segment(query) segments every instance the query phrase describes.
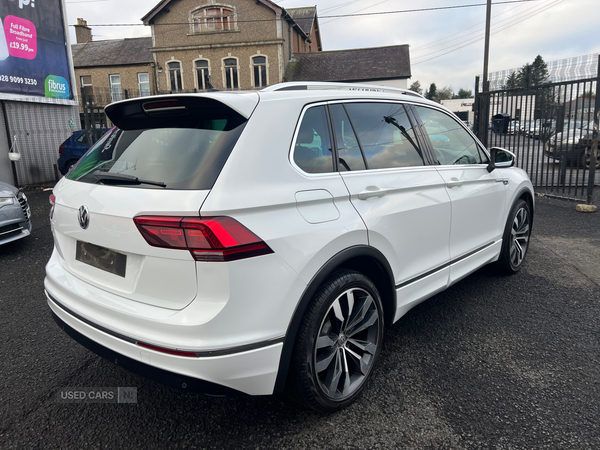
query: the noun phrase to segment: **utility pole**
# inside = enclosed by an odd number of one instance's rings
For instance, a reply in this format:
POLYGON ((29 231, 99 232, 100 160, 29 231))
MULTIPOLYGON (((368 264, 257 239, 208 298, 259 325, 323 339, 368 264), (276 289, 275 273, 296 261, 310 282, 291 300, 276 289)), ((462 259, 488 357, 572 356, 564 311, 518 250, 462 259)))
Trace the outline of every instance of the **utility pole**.
POLYGON ((482 92, 481 101, 477 102, 478 106, 478 136, 482 143, 487 147, 488 141, 488 129, 487 125, 489 120, 489 97, 484 93, 489 92, 488 69, 490 35, 491 9, 492 0, 487 0, 486 21, 486 25, 484 49, 484 61, 482 87, 482 92))
POLYGON ((487 0, 486 19, 485 41, 484 48, 484 56, 483 79, 483 92, 489 91, 488 69, 490 38, 491 12, 492 0, 487 0))

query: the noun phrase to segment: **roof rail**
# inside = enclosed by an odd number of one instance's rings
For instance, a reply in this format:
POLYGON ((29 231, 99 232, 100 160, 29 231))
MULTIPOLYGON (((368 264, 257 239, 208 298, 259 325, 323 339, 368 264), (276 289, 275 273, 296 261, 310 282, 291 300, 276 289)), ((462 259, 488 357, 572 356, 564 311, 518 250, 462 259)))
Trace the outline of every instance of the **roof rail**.
POLYGON ((407 89, 379 85, 367 84, 360 84, 336 82, 285 82, 270 86, 261 90, 264 92, 270 92, 294 90, 344 90, 357 91, 380 92, 388 92, 399 93, 424 98, 422 95, 407 89))

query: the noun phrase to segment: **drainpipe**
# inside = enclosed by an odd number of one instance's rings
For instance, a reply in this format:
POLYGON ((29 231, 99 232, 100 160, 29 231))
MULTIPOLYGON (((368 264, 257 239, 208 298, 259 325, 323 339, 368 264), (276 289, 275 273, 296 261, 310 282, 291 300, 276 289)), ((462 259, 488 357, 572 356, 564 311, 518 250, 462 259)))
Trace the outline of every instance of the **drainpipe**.
MULTIPOLYGON (((12 145, 11 135, 9 125, 6 108, 5 105, 5 101, 1 101, 2 105, 2 112, 3 112, 5 128, 7 136, 8 146, 9 152, 12 145)), ((15 187, 18 187, 18 180, 15 161, 11 161, 11 164, 15 187)))

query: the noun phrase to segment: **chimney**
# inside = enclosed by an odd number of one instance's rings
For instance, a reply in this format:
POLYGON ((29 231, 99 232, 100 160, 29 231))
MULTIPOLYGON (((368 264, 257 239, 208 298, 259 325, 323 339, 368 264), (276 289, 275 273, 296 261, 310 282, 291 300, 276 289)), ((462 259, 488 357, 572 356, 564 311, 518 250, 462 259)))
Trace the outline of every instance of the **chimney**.
POLYGON ((87 26, 87 21, 81 18, 77 18, 77 25, 75 25, 76 39, 76 43, 82 43, 91 42, 92 40, 91 28, 87 26))

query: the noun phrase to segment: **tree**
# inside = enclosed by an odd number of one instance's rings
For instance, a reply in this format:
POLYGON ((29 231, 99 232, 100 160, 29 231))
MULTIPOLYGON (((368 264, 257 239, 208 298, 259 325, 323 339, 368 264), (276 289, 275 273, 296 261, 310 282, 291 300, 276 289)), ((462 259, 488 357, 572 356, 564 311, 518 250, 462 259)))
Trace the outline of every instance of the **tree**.
POLYGON ((462 88, 460 88, 458 92, 458 93, 453 96, 454 99, 464 99, 473 98, 473 94, 472 90, 466 90, 462 88))
POLYGON ((524 65, 517 71, 512 72, 507 78, 506 83, 503 87, 508 90, 517 89, 522 89, 539 86, 550 82, 549 72, 547 66, 542 56, 538 54, 533 63, 527 63, 524 65))
POLYGON ((436 83, 431 83, 428 91, 425 95, 426 98, 430 100, 434 100, 437 94, 437 88, 435 84, 436 83))
POLYGON ((452 99, 454 94, 452 86, 445 86, 445 87, 439 90, 437 90, 436 94, 433 99, 440 104, 442 100, 452 99))
POLYGON ((518 89, 520 86, 519 84, 518 73, 517 71, 513 71, 506 79, 506 83, 502 88, 506 90, 518 89))
POLYGON ((411 84, 409 88, 409 90, 413 91, 419 94, 422 94, 422 89, 419 81, 417 80, 411 84))
POLYGON ((549 76, 549 72, 546 64, 541 55, 538 55, 535 59, 531 66, 530 86, 538 86, 544 84, 549 83, 550 80, 549 76))

